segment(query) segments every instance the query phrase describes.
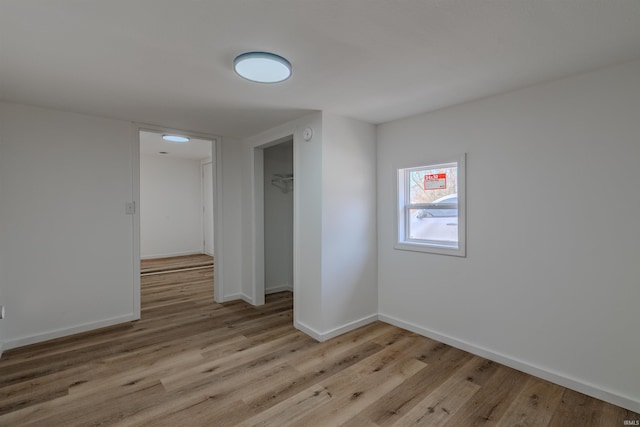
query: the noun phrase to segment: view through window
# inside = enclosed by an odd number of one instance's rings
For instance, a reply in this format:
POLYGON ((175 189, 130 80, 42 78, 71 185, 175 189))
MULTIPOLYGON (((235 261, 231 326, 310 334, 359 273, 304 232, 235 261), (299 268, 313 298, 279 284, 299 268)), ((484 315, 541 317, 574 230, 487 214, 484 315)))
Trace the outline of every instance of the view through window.
POLYGON ((402 169, 398 169, 398 239, 396 247, 400 249, 418 250, 464 256, 464 228, 463 205, 464 199, 464 158, 458 161, 402 169))

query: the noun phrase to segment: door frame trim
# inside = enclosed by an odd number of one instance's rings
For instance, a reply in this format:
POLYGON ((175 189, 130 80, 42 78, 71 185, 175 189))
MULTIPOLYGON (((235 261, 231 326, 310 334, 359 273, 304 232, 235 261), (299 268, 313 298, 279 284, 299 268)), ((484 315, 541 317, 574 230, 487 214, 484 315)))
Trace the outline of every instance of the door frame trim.
POLYGON ((133 185, 132 193, 136 209, 133 218, 133 261, 134 265, 133 272, 134 278, 133 302, 134 314, 138 320, 141 316, 140 261, 141 257, 140 250, 140 139, 140 131, 146 131, 156 133, 175 133, 195 138, 210 140, 212 144, 211 151, 214 170, 212 174, 214 236, 213 251, 215 255, 214 264, 214 301, 219 302, 224 302, 223 262, 223 250, 221 230, 223 229, 222 200, 222 136, 149 124, 133 122, 134 142, 132 157, 133 185))
MULTIPOLYGON (((253 177, 252 184, 252 224, 253 244, 252 289, 253 293, 252 298, 254 305, 263 305, 265 302, 265 272, 264 253, 265 249, 264 244, 264 149, 289 141, 293 141, 294 161, 294 171, 296 162, 295 157, 295 139, 294 132, 285 132, 286 135, 270 141, 256 145, 252 147, 252 171, 253 177)), ((296 252, 294 247, 292 263, 295 271, 296 257, 296 252)), ((295 202, 297 185, 294 185, 294 219, 295 217, 295 202)), ((294 246, 295 244, 295 218, 294 220, 294 246)), ((295 287, 295 273, 294 276, 294 284, 291 285, 295 287)))
MULTIPOLYGON (((215 164, 212 159, 210 160, 202 161, 200 165, 202 189, 201 190, 201 205, 203 209, 202 214, 202 221, 201 221, 203 240, 203 253, 210 255, 215 255, 214 248, 215 247, 214 242, 211 242, 212 249, 212 253, 207 253, 206 250, 206 232, 205 227, 206 219, 204 214, 205 204, 205 190, 204 186, 205 178, 205 167, 208 165, 212 165, 212 187, 215 182, 213 178, 215 174, 215 164)), ((214 241, 215 239, 215 229, 214 231, 214 241)), ((211 215, 213 216, 215 222, 215 215, 211 215)), ((212 202, 212 204, 212 210, 214 207, 212 202)))

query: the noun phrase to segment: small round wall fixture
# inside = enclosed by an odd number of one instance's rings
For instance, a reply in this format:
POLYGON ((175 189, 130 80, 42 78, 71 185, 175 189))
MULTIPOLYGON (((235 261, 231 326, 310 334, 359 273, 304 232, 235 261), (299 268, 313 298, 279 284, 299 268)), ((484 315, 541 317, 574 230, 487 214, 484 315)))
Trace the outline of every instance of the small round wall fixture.
POLYGON ((304 129, 303 134, 303 139, 308 142, 309 141, 312 139, 313 135, 313 129, 309 127, 308 127, 304 129))
POLYGON ((179 135, 164 134, 163 137, 162 135, 163 140, 176 143, 187 143, 191 140, 188 137, 179 135))
POLYGON ((292 73, 292 68, 290 62, 281 56, 272 53, 264 52, 247 52, 236 57, 234 61, 234 68, 237 74, 243 78, 254 82, 263 83, 277 83, 289 79, 292 73))

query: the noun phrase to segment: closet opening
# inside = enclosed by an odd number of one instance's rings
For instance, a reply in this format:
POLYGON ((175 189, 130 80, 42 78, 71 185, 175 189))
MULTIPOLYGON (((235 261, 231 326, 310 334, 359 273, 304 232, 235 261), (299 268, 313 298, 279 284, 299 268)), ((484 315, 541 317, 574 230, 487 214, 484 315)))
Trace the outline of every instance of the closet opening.
POLYGON ((255 287, 255 305, 264 304, 265 295, 287 292, 281 297, 291 299, 294 288, 293 276, 294 256, 293 250, 294 214, 294 194, 295 178, 293 174, 294 151, 293 136, 289 136, 279 140, 254 148, 254 181, 256 217, 255 269, 254 283, 255 287))

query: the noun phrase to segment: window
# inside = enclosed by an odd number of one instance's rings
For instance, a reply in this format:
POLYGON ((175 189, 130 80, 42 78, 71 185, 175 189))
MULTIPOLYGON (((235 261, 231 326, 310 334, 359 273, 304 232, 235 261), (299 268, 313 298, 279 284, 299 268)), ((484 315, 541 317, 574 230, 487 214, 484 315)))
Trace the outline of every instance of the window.
POLYGON ((461 256, 465 256, 465 155, 447 162, 429 164, 422 166, 397 169, 397 238, 395 248, 399 249, 461 256))

